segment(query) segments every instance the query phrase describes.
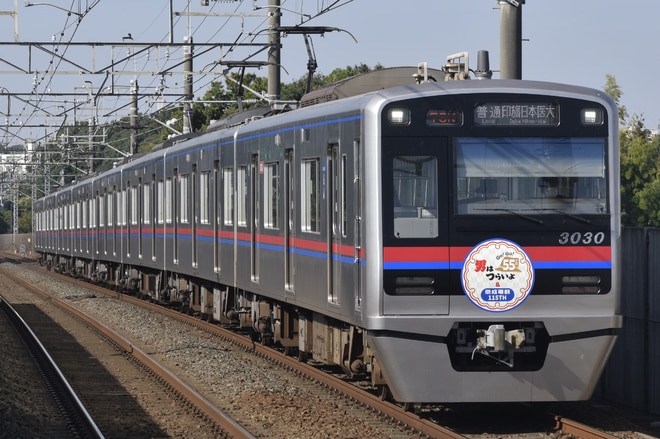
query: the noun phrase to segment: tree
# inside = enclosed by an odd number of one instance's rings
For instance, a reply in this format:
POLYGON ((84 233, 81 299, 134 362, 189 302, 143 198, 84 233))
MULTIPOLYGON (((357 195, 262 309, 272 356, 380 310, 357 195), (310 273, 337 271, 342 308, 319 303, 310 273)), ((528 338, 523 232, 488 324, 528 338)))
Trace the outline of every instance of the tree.
MULTIPOLYGON (((261 98, 268 92, 268 78, 260 77, 253 73, 244 73, 242 80, 240 73, 231 73, 227 83, 228 93, 231 99, 237 100, 241 99, 242 110, 245 110, 265 105, 266 101, 261 98), (256 102, 248 102, 256 100, 256 102)), ((239 112, 239 107, 237 102, 227 108, 225 115, 231 115, 239 112)))
POLYGON ((620 100, 623 93, 617 83, 615 77, 609 74, 606 74, 606 83, 604 89, 605 93, 609 95, 614 101, 618 105, 619 120, 622 125, 625 124, 626 120, 628 116, 627 112, 626 107, 620 104, 620 100))
MULTIPOLYGON (((344 68, 338 68, 332 71, 327 77, 327 84, 329 84, 354 76, 372 71, 370 67, 362 63, 363 64, 352 66, 354 67, 348 66, 344 68)), ((379 64, 372 70, 377 70, 383 67, 379 64)))
POLYGON ((656 137, 651 139, 646 135, 647 130, 643 129, 643 125, 639 125, 621 131, 620 139, 621 153, 621 188, 622 220, 624 225, 643 227, 649 226, 654 227, 660 226, 660 170, 659 166, 660 152, 660 138, 656 137))
MULTIPOLYGON (((620 162, 622 223, 627 226, 648 227, 660 227, 660 138, 651 136, 651 131, 645 128, 644 117, 634 114, 628 119, 627 111, 624 106, 619 106, 619 119, 622 124, 619 137, 620 147, 620 162)), ((605 92, 618 104, 620 99, 623 94, 612 75, 606 75, 606 81, 605 92)))
POLYGON ((224 86, 221 82, 213 81, 208 89, 202 98, 202 102, 195 103, 193 106, 193 113, 200 115, 201 128, 205 128, 213 121, 221 118, 224 117, 226 110, 232 105, 226 102, 232 99, 232 98, 229 92, 225 90, 224 86))
POLYGON ((18 233, 32 233, 32 201, 31 197, 24 196, 19 199, 18 206, 19 206, 18 229, 18 233))
MULTIPOLYGON (((281 99, 287 101, 300 101, 303 96, 307 93, 307 76, 304 76, 288 84, 281 84, 281 99)), ((328 84, 327 77, 322 74, 315 74, 312 79, 312 89, 320 88, 328 84)))
POLYGON ((12 219, 11 211, 7 209, 0 205, 0 234, 6 234, 12 232, 11 227, 11 223, 12 219))

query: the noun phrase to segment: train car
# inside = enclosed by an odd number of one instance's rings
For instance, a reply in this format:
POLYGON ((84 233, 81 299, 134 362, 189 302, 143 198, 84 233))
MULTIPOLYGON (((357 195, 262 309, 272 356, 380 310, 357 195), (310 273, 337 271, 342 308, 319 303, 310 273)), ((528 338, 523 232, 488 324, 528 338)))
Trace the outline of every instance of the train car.
POLYGON ((620 313, 620 232, 618 114, 616 106, 603 92, 575 86, 519 80, 481 80, 415 83, 344 97, 326 93, 332 100, 308 106, 280 114, 219 126, 203 135, 151 153, 94 177, 99 190, 84 181, 34 202, 37 223, 35 244, 44 261, 54 266, 79 267, 91 277, 210 320, 248 328, 257 342, 279 344, 289 353, 340 367, 352 374, 370 374, 372 383, 401 402, 581 401, 590 397, 622 325, 620 313), (68 208, 76 230, 56 226, 68 208), (74 240, 72 253, 52 243, 74 240), (77 207, 85 198, 92 215, 82 213, 77 207))

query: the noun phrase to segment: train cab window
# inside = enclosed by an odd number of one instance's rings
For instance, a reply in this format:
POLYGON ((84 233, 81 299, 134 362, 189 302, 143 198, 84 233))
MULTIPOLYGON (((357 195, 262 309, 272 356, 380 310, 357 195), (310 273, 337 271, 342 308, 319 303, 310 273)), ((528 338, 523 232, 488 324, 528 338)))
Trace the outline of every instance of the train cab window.
POLYGON ((438 167, 437 158, 432 156, 397 156, 393 158, 394 234, 395 238, 436 238, 438 234, 438 167))
POLYGON ((607 199, 605 139, 599 138, 457 138, 455 156, 457 213, 472 215, 496 214, 501 215, 526 215, 565 214, 571 215, 604 214, 608 211, 607 199))

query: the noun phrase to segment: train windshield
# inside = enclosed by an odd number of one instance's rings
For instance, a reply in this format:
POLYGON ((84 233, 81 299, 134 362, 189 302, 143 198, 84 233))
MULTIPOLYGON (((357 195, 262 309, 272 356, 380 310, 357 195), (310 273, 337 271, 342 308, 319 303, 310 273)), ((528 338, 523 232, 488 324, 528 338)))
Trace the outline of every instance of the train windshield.
POLYGON ((455 195, 457 213, 470 215, 501 214, 537 215, 546 214, 606 214, 608 210, 607 197, 605 139, 601 138, 455 138, 455 195))

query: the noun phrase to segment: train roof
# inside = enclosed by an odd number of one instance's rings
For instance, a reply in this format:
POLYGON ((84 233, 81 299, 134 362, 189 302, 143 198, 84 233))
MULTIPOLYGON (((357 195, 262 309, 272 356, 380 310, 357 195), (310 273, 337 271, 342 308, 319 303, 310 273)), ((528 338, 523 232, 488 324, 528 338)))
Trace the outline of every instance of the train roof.
MULTIPOLYGON (((303 97, 308 106, 285 112, 279 117, 269 117, 282 112, 272 112, 265 106, 250 112, 233 115, 230 121, 221 121, 209 131, 218 131, 245 124, 263 129, 274 124, 288 123, 297 119, 302 111, 310 118, 326 116, 330 112, 352 111, 362 107, 374 99, 382 101, 405 99, 414 95, 420 97, 425 95, 454 94, 464 91, 477 91, 485 94, 494 93, 549 94, 568 96, 588 96, 615 106, 610 97, 603 91, 585 87, 558 83, 527 80, 508 80, 496 79, 444 81, 444 74, 441 70, 429 69, 429 76, 442 78, 437 82, 417 84, 414 77, 417 72, 417 67, 397 67, 375 71, 349 78, 324 88, 316 90, 303 97)), ((154 158, 154 153, 162 148, 173 151, 184 150, 205 141, 205 132, 191 133, 164 144, 150 152, 133 156, 117 163, 117 167, 125 167, 129 169, 154 158)), ((106 171, 82 177, 65 186, 69 188, 86 183, 113 170, 106 171)))
MULTIPOLYGON (((414 66, 409 66, 405 67, 397 67, 381 69, 350 77, 327 86, 312 91, 303 96, 300 102, 300 107, 306 107, 320 103, 332 101, 376 91, 404 85, 411 85, 416 83, 416 77, 418 73, 418 67, 414 66)), ((445 73, 441 70, 435 69, 428 69, 428 73, 430 77, 437 81, 443 81, 445 73)))

